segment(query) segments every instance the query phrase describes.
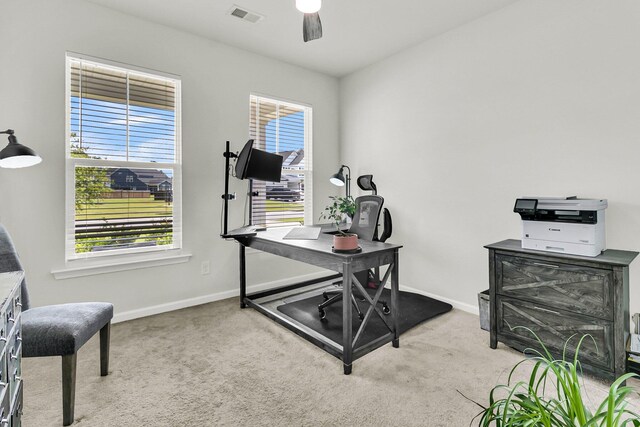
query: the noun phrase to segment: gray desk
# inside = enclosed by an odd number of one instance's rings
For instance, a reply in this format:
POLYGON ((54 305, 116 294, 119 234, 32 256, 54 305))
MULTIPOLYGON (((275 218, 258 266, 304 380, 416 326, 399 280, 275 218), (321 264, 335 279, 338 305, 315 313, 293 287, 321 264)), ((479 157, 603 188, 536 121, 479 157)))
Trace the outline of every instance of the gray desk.
POLYGON ((249 306, 262 313, 328 352, 342 360, 345 374, 351 374, 353 361, 386 343, 392 342, 394 347, 399 347, 398 316, 398 301, 399 249, 403 246, 378 242, 359 241, 362 252, 355 254, 338 254, 332 252, 332 235, 321 234, 318 240, 283 240, 282 238, 290 229, 284 228, 259 232, 254 236, 234 237, 239 242, 240 274, 240 299, 242 308, 249 306), (352 327, 352 304, 343 303, 343 343, 337 343, 308 328, 302 326, 279 313, 267 309, 256 301, 260 298, 337 277, 342 277, 343 291, 343 301, 351 301, 352 283, 366 299, 369 305, 364 318, 355 336, 352 327), (318 280, 282 287, 251 295, 246 295, 246 269, 245 246, 327 269, 339 273, 318 280), (391 320, 383 314, 376 304, 381 294, 383 286, 379 287, 378 291, 372 299, 352 273, 385 265, 389 267, 382 280, 382 285, 391 279, 391 320), (378 315, 390 331, 385 335, 368 343, 360 343, 360 338, 372 315, 378 315))

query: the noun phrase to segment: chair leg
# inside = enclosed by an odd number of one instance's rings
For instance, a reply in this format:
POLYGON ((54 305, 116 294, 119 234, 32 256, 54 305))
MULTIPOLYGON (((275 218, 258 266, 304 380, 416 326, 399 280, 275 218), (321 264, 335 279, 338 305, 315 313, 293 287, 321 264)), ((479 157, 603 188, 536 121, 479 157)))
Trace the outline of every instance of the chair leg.
POLYGON ((73 353, 75 354, 62 356, 62 382, 63 404, 63 425, 67 426, 72 424, 74 420, 75 387, 76 379, 76 369, 77 353, 73 353))
POLYGON ((110 328, 111 324, 109 321, 100 331, 100 364, 101 376, 108 376, 109 360, 110 336, 110 328))
POLYGON ((352 293, 351 298, 351 300, 354 307, 360 319, 363 319, 364 316, 360 310, 359 306, 354 295, 352 293))

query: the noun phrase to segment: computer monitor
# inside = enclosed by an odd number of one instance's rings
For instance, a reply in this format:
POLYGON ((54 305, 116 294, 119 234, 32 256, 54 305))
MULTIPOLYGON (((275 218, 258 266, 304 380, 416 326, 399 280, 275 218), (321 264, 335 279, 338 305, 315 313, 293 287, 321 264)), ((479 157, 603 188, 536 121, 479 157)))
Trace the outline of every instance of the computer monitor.
POLYGON ((254 140, 250 139, 245 145, 238 156, 235 169, 237 179, 254 179, 272 182, 280 182, 283 157, 277 154, 260 150, 253 147, 254 140))

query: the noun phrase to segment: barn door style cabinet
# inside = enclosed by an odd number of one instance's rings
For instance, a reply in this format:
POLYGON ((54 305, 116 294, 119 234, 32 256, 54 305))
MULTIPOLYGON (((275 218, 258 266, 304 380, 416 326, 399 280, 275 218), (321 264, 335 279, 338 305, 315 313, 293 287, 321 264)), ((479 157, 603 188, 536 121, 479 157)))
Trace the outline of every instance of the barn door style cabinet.
POLYGON ((0 426, 20 427, 21 423, 23 386, 22 387, 21 370, 22 338, 21 331, 21 283, 25 273, 21 271, 5 273, 0 273, 0 426))
POLYGON ((521 351, 540 347, 534 336, 526 329, 513 327, 524 326, 536 334, 555 357, 561 357, 565 343, 571 336, 575 335, 569 342, 567 356, 573 358, 579 339, 586 334, 592 335, 593 339, 584 339, 578 355, 584 371, 609 380, 615 379, 625 373, 626 365, 625 347, 629 332, 629 265, 639 252, 607 250, 595 258, 522 249, 520 240, 506 240, 485 246, 489 251, 490 311, 490 347, 495 349, 498 341, 521 351))

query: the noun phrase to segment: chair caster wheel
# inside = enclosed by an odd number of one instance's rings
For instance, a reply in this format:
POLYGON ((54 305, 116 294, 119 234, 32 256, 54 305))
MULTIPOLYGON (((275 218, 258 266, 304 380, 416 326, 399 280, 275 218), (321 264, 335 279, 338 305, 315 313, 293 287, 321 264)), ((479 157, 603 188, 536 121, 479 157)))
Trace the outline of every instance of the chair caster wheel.
POLYGON ((330 298, 329 297, 326 292, 323 292, 323 296, 325 302, 326 301, 330 298))
POLYGON ((383 314, 387 315, 391 312, 389 307, 385 304, 384 306, 383 304, 382 310, 383 314))
POLYGON ((324 309, 319 309, 319 317, 322 321, 323 320, 326 318, 326 313, 324 309))

